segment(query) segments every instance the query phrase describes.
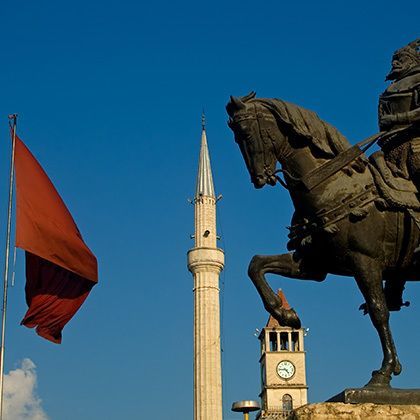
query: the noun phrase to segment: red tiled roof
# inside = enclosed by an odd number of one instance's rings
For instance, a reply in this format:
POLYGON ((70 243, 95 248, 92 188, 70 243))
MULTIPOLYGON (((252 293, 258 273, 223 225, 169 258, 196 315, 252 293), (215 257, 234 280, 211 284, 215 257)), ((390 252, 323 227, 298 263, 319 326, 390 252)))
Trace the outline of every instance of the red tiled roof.
MULTIPOLYGON (((277 293, 278 296, 282 302, 282 305, 284 309, 291 309, 291 307, 286 298, 284 293, 280 288, 277 293)), ((277 320, 270 315, 266 325, 266 327, 271 328, 276 328, 281 327, 281 326, 277 320)))

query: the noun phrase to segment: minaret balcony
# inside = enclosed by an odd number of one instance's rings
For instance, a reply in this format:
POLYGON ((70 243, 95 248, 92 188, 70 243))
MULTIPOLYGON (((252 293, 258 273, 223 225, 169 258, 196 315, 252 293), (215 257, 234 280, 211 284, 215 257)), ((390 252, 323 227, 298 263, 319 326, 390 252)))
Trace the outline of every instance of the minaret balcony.
POLYGON ((224 264, 224 253, 222 249, 216 248, 199 247, 197 248, 192 248, 188 253, 188 267, 189 271, 193 273, 199 271, 214 271, 219 272, 223 270, 224 264))

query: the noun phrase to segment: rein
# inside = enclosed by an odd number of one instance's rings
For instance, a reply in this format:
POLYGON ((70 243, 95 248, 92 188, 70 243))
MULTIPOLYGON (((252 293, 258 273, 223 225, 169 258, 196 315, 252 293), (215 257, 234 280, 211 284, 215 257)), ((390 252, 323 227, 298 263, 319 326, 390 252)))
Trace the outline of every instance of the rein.
POLYGON ((340 153, 332 159, 302 177, 300 181, 308 191, 310 191, 323 182, 358 158, 377 142, 391 139, 393 137, 400 132, 405 130, 409 127, 403 127, 387 132, 381 132, 373 135, 340 153))
POLYGON ((277 169, 274 173, 273 175, 278 181, 285 189, 289 190, 289 187, 283 179, 282 179, 277 175, 275 174, 279 173, 283 173, 295 183, 299 183, 300 181, 300 179, 295 177, 292 175, 287 171, 283 169, 277 169))
MULTIPOLYGON (((381 132, 373 135, 338 154, 332 159, 322 165, 299 178, 294 176, 284 169, 278 169, 273 173, 267 170, 269 167, 267 160, 266 153, 263 153, 264 163, 264 172, 268 179, 274 182, 278 181, 282 186, 288 190, 290 189, 286 182, 276 174, 280 172, 284 174, 296 185, 303 185, 306 190, 310 191, 353 162, 369 149, 372 146, 379 141, 390 140, 397 134, 409 128, 410 127, 403 127, 387 132, 381 132)), ((234 120, 235 123, 245 120, 256 120, 258 125, 258 141, 260 145, 266 146, 271 142, 274 149, 280 156, 276 158, 281 160, 281 152, 279 150, 274 138, 271 134, 271 129, 267 121, 276 121, 273 115, 261 112, 255 109, 254 113, 247 113, 234 120)))

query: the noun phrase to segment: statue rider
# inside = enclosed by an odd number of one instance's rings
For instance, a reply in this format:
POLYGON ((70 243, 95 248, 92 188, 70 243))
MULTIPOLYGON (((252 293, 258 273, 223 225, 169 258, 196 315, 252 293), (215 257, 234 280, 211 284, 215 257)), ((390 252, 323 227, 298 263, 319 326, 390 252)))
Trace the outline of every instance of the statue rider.
MULTIPOLYGON (((392 62, 392 67, 386 79, 392 82, 379 97, 378 117, 379 117, 379 129, 392 135, 385 136, 385 140, 379 142, 389 167, 395 175, 412 180, 420 192, 420 38, 419 38, 393 53, 392 62), (406 130, 398 131, 393 136, 391 131, 406 127, 406 130)), ((385 281, 384 290, 389 310, 399 310, 403 306, 408 306, 410 302, 403 302, 402 296, 405 280, 395 281, 385 281)), ((417 256, 420 252, 420 246, 414 251, 417 256)), ((367 313, 367 309, 363 304, 361 308, 367 313)))
POLYGON ((401 176, 407 179, 412 179, 420 190, 420 37, 414 41, 394 53, 392 60, 392 69, 385 79, 393 81, 380 96, 378 113, 380 130, 388 132, 399 128, 406 127, 408 128, 382 142, 379 142, 389 166, 397 176, 401 176))

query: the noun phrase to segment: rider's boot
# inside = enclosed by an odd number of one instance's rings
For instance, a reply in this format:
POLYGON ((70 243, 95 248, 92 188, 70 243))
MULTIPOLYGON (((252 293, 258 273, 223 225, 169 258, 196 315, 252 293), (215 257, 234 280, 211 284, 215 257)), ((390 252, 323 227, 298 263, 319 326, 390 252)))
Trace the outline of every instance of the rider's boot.
POLYGON ((385 281, 384 293, 386 301, 389 311, 399 311, 403 306, 408 307, 410 304, 409 300, 404 302, 402 298, 404 289, 405 281, 398 279, 390 279, 385 281))
MULTIPOLYGON (((403 301, 402 295, 405 288, 405 281, 398 279, 387 279, 385 283, 384 291, 386 303, 389 311, 399 311, 403 306, 406 307, 410 306, 410 301, 403 301)), ((368 308, 366 303, 360 304, 359 310, 362 310, 364 315, 368 314, 368 308)))

